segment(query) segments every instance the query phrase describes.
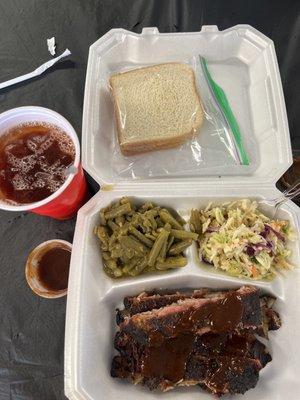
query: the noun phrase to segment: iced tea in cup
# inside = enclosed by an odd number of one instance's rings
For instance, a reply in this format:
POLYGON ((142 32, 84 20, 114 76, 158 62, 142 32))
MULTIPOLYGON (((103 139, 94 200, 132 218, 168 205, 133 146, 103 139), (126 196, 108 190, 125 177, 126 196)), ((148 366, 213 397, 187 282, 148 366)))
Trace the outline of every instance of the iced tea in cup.
POLYGON ((68 219, 75 215, 78 210, 87 199, 87 187, 80 160, 80 147, 77 135, 70 123, 59 114, 51 110, 41 107, 28 106, 13 109, 0 114, 0 209, 12 211, 29 211, 37 214, 49 216, 58 219, 68 219))

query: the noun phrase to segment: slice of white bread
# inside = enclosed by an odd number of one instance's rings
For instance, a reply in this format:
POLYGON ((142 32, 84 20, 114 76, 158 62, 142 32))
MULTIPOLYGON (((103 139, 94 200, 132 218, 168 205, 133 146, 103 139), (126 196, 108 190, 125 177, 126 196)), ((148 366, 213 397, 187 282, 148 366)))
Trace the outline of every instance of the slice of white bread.
POLYGON ((110 77, 110 85, 115 109, 118 137, 121 150, 124 155, 132 155, 150 151, 177 147, 196 134, 203 121, 203 109, 197 92, 194 73, 191 67, 183 63, 166 63, 115 74, 110 77))

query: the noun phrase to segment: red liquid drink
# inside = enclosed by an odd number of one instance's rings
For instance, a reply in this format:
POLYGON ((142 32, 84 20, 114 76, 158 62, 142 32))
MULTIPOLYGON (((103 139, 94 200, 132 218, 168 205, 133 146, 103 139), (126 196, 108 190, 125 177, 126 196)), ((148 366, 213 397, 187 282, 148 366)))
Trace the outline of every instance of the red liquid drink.
POLYGON ((80 161, 80 148, 76 133, 68 121, 56 112, 40 107, 21 107, 0 114, 0 208, 13 211, 30 211, 42 215, 46 215, 58 219, 65 219, 73 217, 87 199, 87 187, 80 161))
POLYGON ((40 201, 48 197, 61 187, 65 181, 69 173, 68 168, 74 164, 75 156, 75 147, 69 136, 64 132, 52 124, 30 123, 20 125, 12 129, 4 135, 0 137, 0 185, 1 197, 6 201, 18 204, 28 204, 40 201))

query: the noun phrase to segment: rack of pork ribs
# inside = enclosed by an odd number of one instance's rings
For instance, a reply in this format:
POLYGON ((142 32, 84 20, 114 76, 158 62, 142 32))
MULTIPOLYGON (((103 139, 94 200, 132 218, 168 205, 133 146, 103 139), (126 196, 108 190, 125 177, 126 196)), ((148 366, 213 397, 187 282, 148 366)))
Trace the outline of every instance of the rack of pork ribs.
POLYGON ((152 390, 157 389, 164 391, 180 386, 198 385, 204 389, 216 395, 243 393, 256 386, 259 378, 259 372, 272 359, 266 347, 257 337, 268 338, 268 331, 277 329, 282 325, 278 313, 272 309, 275 299, 271 297, 261 296, 259 290, 251 286, 243 286, 236 290, 224 291, 213 291, 208 289, 186 290, 160 290, 142 293, 136 296, 129 296, 124 298, 124 310, 117 309, 116 319, 119 329, 115 336, 114 345, 119 354, 113 358, 111 369, 111 377, 129 379, 133 384, 142 383, 152 390))

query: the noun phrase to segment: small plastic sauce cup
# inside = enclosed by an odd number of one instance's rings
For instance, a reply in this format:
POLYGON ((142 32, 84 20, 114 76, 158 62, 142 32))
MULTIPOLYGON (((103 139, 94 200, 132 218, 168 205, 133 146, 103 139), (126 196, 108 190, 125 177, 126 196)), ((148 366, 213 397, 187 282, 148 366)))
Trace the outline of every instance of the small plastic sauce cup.
POLYGON ((28 257, 25 270, 25 274, 27 282, 30 287, 34 293, 40 296, 45 298, 52 299, 62 297, 66 295, 68 289, 67 287, 61 290, 51 290, 40 280, 39 267, 39 263, 43 255, 45 255, 50 249, 57 248, 63 249, 67 250, 71 252, 72 248, 72 244, 64 240, 54 239, 42 243, 33 249, 30 253, 28 257))
POLYGON ((88 195, 87 186, 80 160, 80 147, 77 135, 71 124, 62 116, 54 111, 41 107, 27 106, 13 109, 0 114, 0 135, 4 134, 10 129, 22 123, 33 122, 50 123, 59 127, 71 138, 74 144, 75 148, 74 173, 71 173, 63 184, 58 190, 48 197, 38 202, 30 204, 20 204, 16 205, 0 200, 0 209, 11 211, 29 211, 37 214, 51 217, 62 220, 71 218, 75 215, 80 207, 87 201, 88 195))

